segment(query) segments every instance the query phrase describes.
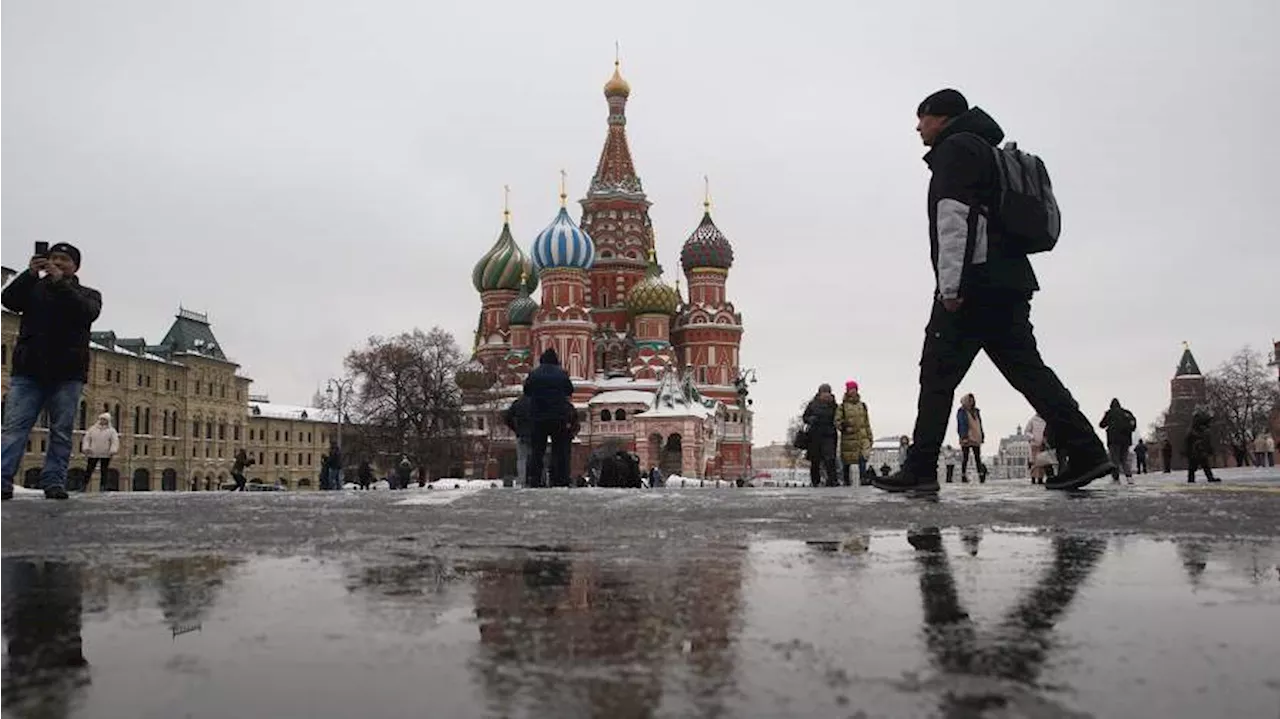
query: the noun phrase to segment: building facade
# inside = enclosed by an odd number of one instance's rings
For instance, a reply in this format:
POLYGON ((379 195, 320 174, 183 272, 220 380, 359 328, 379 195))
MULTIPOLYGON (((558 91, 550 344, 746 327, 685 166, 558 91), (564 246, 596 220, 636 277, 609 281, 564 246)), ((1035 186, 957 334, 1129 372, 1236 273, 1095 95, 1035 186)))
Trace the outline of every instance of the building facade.
POLYGON ((991 466, 989 470, 989 478, 996 479, 1026 479, 1030 477, 1031 448, 1031 435, 1022 427, 1017 427, 1014 433, 1001 439, 996 456, 991 461, 991 466))
POLYGON ((583 474, 591 454, 621 448, 638 453, 642 462, 685 477, 746 478, 751 469, 752 416, 739 354, 744 320, 728 297, 726 286, 733 259, 733 247, 711 218, 709 199, 705 201, 703 217, 681 248, 680 259, 688 285, 688 296, 662 279, 649 203, 628 146, 626 108, 631 88, 617 69, 603 89, 608 110, 605 143, 575 224, 566 207, 567 193, 562 185, 561 206, 551 223, 535 237, 527 254, 515 241, 508 212, 495 245, 477 262, 471 278, 481 301, 473 360, 458 376, 467 395, 468 433, 486 449, 474 452, 466 470, 469 476, 505 476, 515 473, 515 439, 503 428, 494 427, 495 409, 512 401, 543 350, 554 348, 573 382, 582 429, 574 444, 572 473, 583 474), (670 399, 677 394, 688 397, 677 409, 670 399))
MULTIPOLYGON (((245 473, 250 479, 293 488, 315 487, 321 459, 334 432, 334 416, 319 409, 274 404, 249 394, 251 379, 241 374, 239 365, 225 356, 206 315, 180 308, 163 340, 154 346, 141 337, 121 337, 110 331, 92 332, 89 374, 74 427, 72 456, 68 471, 69 486, 94 491, 212 491, 229 482, 236 450, 244 447, 257 462, 245 473), (82 436, 102 412, 110 414, 121 439, 104 486, 99 471, 85 483, 86 461, 80 451, 82 436)), ((15 483, 36 488, 48 443, 47 418, 43 416, 31 433, 15 483)), ((20 315, 4 310, 2 328, 3 393, 8 394, 11 352, 18 334, 20 315)), ((6 269, 5 282, 13 275, 6 269)))

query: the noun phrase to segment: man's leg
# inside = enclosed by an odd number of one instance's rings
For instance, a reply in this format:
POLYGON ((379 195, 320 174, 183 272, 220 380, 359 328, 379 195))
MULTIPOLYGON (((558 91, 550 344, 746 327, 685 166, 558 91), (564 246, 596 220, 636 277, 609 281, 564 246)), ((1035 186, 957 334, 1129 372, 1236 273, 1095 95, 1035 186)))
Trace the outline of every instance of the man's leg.
POLYGON ((571 436, 564 429, 558 429, 551 437, 551 486, 564 487, 570 486, 569 475, 571 448, 571 436))
POLYGON ((548 437, 545 426, 539 421, 532 429, 530 439, 530 455, 527 462, 527 473, 525 477, 525 487, 539 487, 543 486, 544 459, 548 437))
POLYGON ((1030 319, 1030 298, 1013 295, 982 297, 973 309, 982 319, 981 326, 985 332, 983 345, 992 362, 1013 387, 1023 395, 1051 429, 1054 447, 1062 466, 1054 482, 1046 484, 1049 488, 1072 489, 1084 486, 1093 480, 1113 471, 1105 449, 1069 391, 1051 369, 1046 366, 1039 352, 1030 319))
POLYGON ((821 456, 815 452, 810 461, 810 478, 811 486, 816 487, 820 486, 821 480, 821 456))
POLYGON ((902 468, 897 475, 874 482, 877 487, 891 491, 911 489, 923 479, 928 487, 937 487, 937 461, 948 422, 956 388, 967 372, 980 349, 981 342, 973 327, 971 313, 963 305, 956 313, 949 312, 936 300, 925 333, 920 364, 920 388, 913 440, 902 468))
POLYGON ((45 402, 45 394, 39 383, 27 377, 17 376, 11 378, 11 383, 3 411, 3 427, 0 442, 0 478, 3 482, 3 492, 7 495, 13 492, 13 479, 21 462, 30 431, 37 420, 45 402))
POLYGON ((527 470, 528 460, 530 452, 528 439, 517 437, 517 474, 521 481, 525 480, 527 476, 527 470))
POLYGON ((1126 452, 1126 448, 1116 445, 1108 445, 1108 454, 1113 466, 1111 474, 1114 483, 1118 483, 1120 475, 1121 469, 1124 463, 1124 455, 1126 452))
POLYGON ((72 448, 73 430, 83 387, 83 382, 77 380, 60 382, 51 386, 46 405, 50 420, 49 442, 42 474, 42 488, 46 490, 46 494, 57 495, 65 499, 66 475, 72 448))

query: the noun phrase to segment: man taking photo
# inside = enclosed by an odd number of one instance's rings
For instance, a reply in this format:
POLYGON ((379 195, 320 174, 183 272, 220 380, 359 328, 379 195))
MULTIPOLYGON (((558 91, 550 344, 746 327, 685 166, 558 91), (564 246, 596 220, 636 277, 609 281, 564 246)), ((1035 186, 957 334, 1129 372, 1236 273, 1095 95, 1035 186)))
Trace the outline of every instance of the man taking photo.
POLYGON ((101 312, 101 297, 98 291, 82 286, 76 276, 82 259, 79 249, 63 241, 45 249, 39 242, 27 269, 12 280, 0 296, 3 307, 21 315, 19 335, 13 351, 10 388, 4 409, 0 464, 3 483, 3 501, 13 497, 13 478, 21 462, 29 434, 43 410, 48 412, 50 426, 48 448, 40 479, 46 498, 67 499, 66 474, 72 446, 72 432, 84 384, 88 380, 90 327, 101 312))

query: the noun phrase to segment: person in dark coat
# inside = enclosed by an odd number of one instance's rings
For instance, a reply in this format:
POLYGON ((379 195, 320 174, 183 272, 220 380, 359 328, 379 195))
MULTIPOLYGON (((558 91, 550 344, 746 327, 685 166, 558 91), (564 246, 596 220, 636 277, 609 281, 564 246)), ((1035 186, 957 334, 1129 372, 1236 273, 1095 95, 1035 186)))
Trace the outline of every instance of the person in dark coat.
POLYGON ((837 403, 829 384, 823 383, 818 389, 817 393, 807 406, 802 416, 802 420, 808 428, 809 446, 808 451, 811 485, 815 487, 820 486, 823 471, 825 471, 827 486, 838 486, 841 480, 836 471, 836 452, 837 434, 835 422, 837 403))
POLYGON ((1184 444, 1184 453, 1188 462, 1188 483, 1195 483, 1195 474, 1198 468, 1202 468, 1208 481, 1212 483, 1222 481, 1213 477, 1212 466, 1212 458, 1213 452, 1210 428, 1213 417, 1203 411, 1199 411, 1194 414, 1191 427, 1187 434, 1184 444))
POLYGON ((1132 473, 1128 461, 1128 455, 1132 440, 1132 436, 1137 426, 1136 419, 1130 411, 1122 407, 1118 399, 1113 398, 1107 411, 1100 422, 1099 427, 1106 430, 1108 451, 1113 467, 1112 474, 1113 482, 1119 482, 1120 473, 1122 468, 1128 482, 1132 484, 1132 473))
POLYGON ((375 480, 374 474, 370 463, 366 460, 362 460, 358 469, 358 475, 359 485, 362 490, 369 490, 375 480))
POLYGON ((396 468, 394 485, 392 489, 407 489, 411 478, 412 470, 412 466, 408 456, 403 454, 396 468))
POLYGON ((1148 469, 1147 457, 1149 449, 1142 438, 1139 439, 1133 450, 1136 464, 1136 473, 1143 474, 1147 473, 1148 469))
POLYGON ((578 417, 570 399, 575 387, 561 365, 557 353, 553 348, 548 348, 541 354, 538 365, 524 381, 523 394, 530 399, 531 430, 530 435, 530 454, 525 481, 525 487, 542 487, 544 458, 548 442, 552 446, 549 481, 552 486, 568 486, 572 429, 578 417))
POLYGON ((235 487, 233 491, 246 491, 246 486, 247 482, 244 472, 248 467, 255 464, 255 460, 249 456, 244 448, 241 448, 236 452, 231 474, 235 483, 235 487))
POLYGON ((1173 446, 1170 440, 1166 438, 1161 445, 1161 451, 1162 469, 1164 473, 1170 473, 1172 469, 1173 446))
POLYGON ((66 473, 72 449, 73 429, 90 363, 90 328, 101 312, 102 299, 98 291, 81 285, 76 275, 81 261, 80 250, 67 243, 56 243, 45 252, 31 258, 27 269, 12 279, 4 289, 0 299, 6 309, 21 315, 17 339, 11 358, 11 379, 4 405, 0 463, 3 501, 13 498, 13 479, 21 463, 31 429, 44 411, 49 419, 48 448, 41 472, 41 485, 47 498, 66 499, 66 473))
POLYGON ((917 132, 929 150, 924 159, 932 174, 927 199, 930 257, 935 277, 934 299, 920 362, 918 410, 911 448, 905 466, 892 476, 874 481, 876 487, 889 492, 938 492, 937 462, 955 392, 980 350, 985 352, 994 365, 1057 433, 1060 472, 1043 486, 1049 489, 1068 490, 1082 487, 1113 470, 1108 455, 1073 396, 1041 358, 1030 318, 1032 296, 1039 288, 1028 254, 1018 249, 990 217, 990 208, 999 207, 1001 185, 993 148, 1004 140, 1004 131, 984 110, 970 107, 962 93, 948 88, 930 95, 917 107, 917 132))
POLYGON ((503 413, 503 419, 506 426, 512 431, 516 438, 517 454, 517 475, 523 482, 526 478, 528 460, 531 451, 530 447, 532 427, 531 400, 528 396, 521 395, 503 413))

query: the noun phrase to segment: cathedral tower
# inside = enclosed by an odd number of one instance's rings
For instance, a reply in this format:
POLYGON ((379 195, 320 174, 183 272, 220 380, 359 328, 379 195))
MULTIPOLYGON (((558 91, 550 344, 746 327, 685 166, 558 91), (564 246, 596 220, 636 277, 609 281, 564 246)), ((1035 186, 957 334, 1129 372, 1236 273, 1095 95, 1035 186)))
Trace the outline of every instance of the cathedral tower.
POLYGON ((619 63, 615 62, 614 74, 603 88, 608 108, 606 140, 586 196, 582 201, 582 228, 594 241, 596 252, 595 262, 590 271, 591 314, 602 334, 606 335, 611 329, 617 338, 627 331, 629 315, 625 302, 630 289, 645 277, 647 256, 653 245, 652 229, 648 211, 650 206, 634 166, 627 140, 625 111, 631 88, 621 75, 619 63))
POLYGON ((535 239, 532 246, 532 260, 542 286, 540 307, 534 315, 531 339, 534 366, 544 349, 555 348, 563 367, 577 385, 594 378, 593 326, 588 299, 588 272, 593 266, 595 250, 592 238, 572 221, 565 208, 566 195, 562 172, 561 207, 554 220, 535 239))
POLYGON ((682 366, 691 369, 697 382, 705 387, 704 394, 731 403, 737 400, 733 384, 739 372, 739 350, 743 329, 741 316, 726 296, 726 280, 733 261, 733 251, 729 242, 711 219, 709 197, 704 202, 704 215, 701 222, 684 244, 680 259, 688 282, 688 298, 681 307, 673 327, 673 342, 680 353, 679 359, 682 366))
POLYGON ((491 367, 501 362, 511 348, 508 314, 508 307, 516 298, 524 282, 529 282, 525 292, 530 292, 537 286, 537 279, 532 270, 532 263, 515 241, 511 231, 509 207, 504 207, 504 223, 496 242, 475 265, 472 276, 473 287, 481 294, 481 310, 476 332, 475 351, 480 361, 491 367))

